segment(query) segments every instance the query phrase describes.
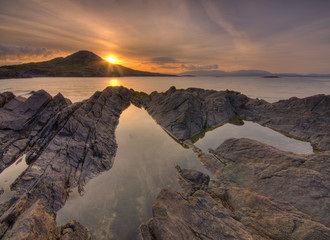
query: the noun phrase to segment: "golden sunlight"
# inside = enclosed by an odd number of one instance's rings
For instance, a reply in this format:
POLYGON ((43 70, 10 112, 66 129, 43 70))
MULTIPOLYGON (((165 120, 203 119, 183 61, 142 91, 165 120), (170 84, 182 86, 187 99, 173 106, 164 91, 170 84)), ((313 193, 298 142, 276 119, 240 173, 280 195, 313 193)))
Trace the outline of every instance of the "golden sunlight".
POLYGON ((121 86, 120 81, 116 79, 111 79, 109 82, 109 86, 116 87, 117 86, 121 86))
POLYGON ((104 58, 104 59, 111 63, 115 63, 117 60, 115 58, 111 57, 108 57, 104 58))

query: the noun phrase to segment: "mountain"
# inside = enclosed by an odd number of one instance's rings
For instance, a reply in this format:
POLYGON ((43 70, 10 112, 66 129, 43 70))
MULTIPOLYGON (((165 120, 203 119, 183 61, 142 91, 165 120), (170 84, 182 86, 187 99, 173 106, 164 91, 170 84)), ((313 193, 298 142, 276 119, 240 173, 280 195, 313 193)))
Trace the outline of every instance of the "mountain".
POLYGON ((89 51, 80 51, 64 58, 62 57, 55 58, 49 61, 39 62, 5 66, 0 67, 0 79, 9 78, 34 77, 110 77, 133 76, 169 76, 169 75, 136 70, 116 64, 112 64, 93 53, 89 51))
POLYGON ((215 70, 205 71, 201 70, 203 71, 189 71, 181 73, 179 74, 181 75, 185 75, 204 76, 213 76, 217 77, 232 76, 266 76, 271 75, 271 73, 266 71, 260 70, 243 70, 228 72, 223 71, 219 70, 215 70))
POLYGON ((286 73, 272 73, 267 71, 261 70, 243 70, 228 72, 223 71, 219 70, 204 70, 206 71, 200 70, 202 71, 187 71, 179 74, 179 76, 210 76, 217 77, 238 76, 249 76, 262 77, 269 78, 290 77, 330 77, 330 74, 310 74, 302 75, 304 74, 286 73))

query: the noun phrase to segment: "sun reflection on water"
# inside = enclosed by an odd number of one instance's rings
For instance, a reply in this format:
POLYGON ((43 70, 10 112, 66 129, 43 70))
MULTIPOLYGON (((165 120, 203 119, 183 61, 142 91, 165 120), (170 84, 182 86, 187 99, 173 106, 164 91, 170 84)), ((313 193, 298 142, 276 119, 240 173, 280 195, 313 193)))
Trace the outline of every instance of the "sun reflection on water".
POLYGON ((121 84, 119 80, 117 79, 113 79, 109 80, 109 81, 108 85, 113 87, 120 86, 121 86, 121 84))

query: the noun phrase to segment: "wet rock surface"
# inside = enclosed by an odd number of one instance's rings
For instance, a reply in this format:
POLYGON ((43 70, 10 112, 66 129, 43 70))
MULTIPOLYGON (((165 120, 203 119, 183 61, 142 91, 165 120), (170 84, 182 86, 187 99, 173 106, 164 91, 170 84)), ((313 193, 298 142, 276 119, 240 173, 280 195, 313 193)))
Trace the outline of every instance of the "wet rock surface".
MULTIPOLYGON (((327 152, 306 156, 283 152, 274 148, 249 139, 229 139, 222 144, 211 154, 205 154, 195 147, 194 151, 198 154, 201 161, 216 178, 211 186, 205 183, 202 187, 194 188, 197 175, 195 170, 179 169, 179 182, 183 190, 178 192, 163 189, 153 204, 153 217, 142 224, 140 228, 143 239, 326 239, 330 238, 329 218, 328 214, 330 204, 329 197, 330 183, 328 178, 329 174, 330 154, 327 152)), ((206 175, 199 172, 199 176, 206 175)))
POLYGON ((238 113, 242 118, 259 123, 264 126, 272 128, 283 133, 286 133, 296 137, 304 139, 310 142, 319 149, 330 150, 330 95, 317 95, 300 99, 295 97, 277 102, 271 104, 261 100, 250 100, 241 108, 236 108, 238 113))
MULTIPOLYGON (((10 187, 17 192, 11 200, 0 205, 0 236, 4 239, 53 239, 47 236, 55 236, 53 230, 48 231, 44 238, 35 238, 31 235, 21 236, 22 227, 36 228, 38 221, 33 221, 28 219, 39 219, 44 222, 40 217, 34 215, 34 205, 40 201, 44 211, 51 215, 63 206, 73 188, 77 187, 80 194, 84 194, 84 187, 88 180, 111 168, 117 148, 114 133, 121 112, 129 106, 129 90, 123 87, 107 88, 101 92, 97 92, 89 99, 79 103, 71 104, 60 94, 53 98, 47 93, 41 90, 37 92, 27 99, 14 98, 1 108, 0 122, 1 130, 1 162, 3 169, 17 159, 21 154, 25 153, 28 167, 16 180, 10 187)), ((75 232, 76 227, 62 227, 62 239, 89 239, 87 235, 80 232, 88 231, 80 225, 81 230, 75 232)))
POLYGON ((317 95, 301 99, 296 98, 292 98, 274 103, 269 103, 263 100, 253 99, 249 98, 242 94, 232 91, 219 91, 191 88, 184 90, 178 90, 172 86, 167 92, 163 93, 154 92, 148 97, 142 99, 142 105, 157 122, 160 125, 174 137, 179 140, 186 140, 208 129, 224 123, 238 115, 245 120, 253 121, 293 137, 301 138, 310 142, 319 149, 326 150, 330 150, 330 95, 317 95))
MULTIPOLYGON (((27 99, 20 97, 16 97, 12 94, 9 101, 0 108, 0 172, 1 172, 20 156, 24 152, 30 149, 36 149, 37 147, 36 140, 42 138, 42 135, 46 135, 43 137, 49 139, 52 135, 52 129, 45 133, 46 125, 54 119, 64 108, 68 107, 72 103, 67 99, 66 99, 60 94, 59 94, 52 98, 47 92, 41 90, 34 93, 31 97, 27 99)), ((31 163, 34 160, 30 159, 31 163)), ((39 151, 35 150, 33 151, 37 152, 39 151)))
MULTIPOLYGON (((264 101, 251 99, 237 92, 196 89, 177 90, 173 87, 163 94, 155 92, 150 95, 121 87, 110 87, 101 92, 96 92, 90 99, 74 104, 60 94, 53 97, 43 90, 35 92, 28 99, 17 97, 9 92, 0 94, 0 173, 23 155, 29 167, 10 185, 15 195, 8 201, 0 203, 0 239, 91 239, 87 229, 74 220, 60 226, 56 226, 54 215, 65 203, 73 188, 77 188, 79 193, 83 196, 86 182, 112 167, 117 148, 115 137, 115 131, 121 113, 132 103, 137 106, 143 106, 164 130, 177 140, 185 140, 184 144, 192 149, 206 168, 217 178, 212 180, 208 175, 192 169, 182 169, 176 165, 182 190, 177 192, 168 190, 161 191, 153 206, 153 218, 141 224, 141 238, 146 239, 330 239, 329 167, 330 155, 328 151, 311 155, 301 155, 285 152, 249 139, 229 139, 208 154, 195 147, 189 139, 211 128, 227 122, 238 115, 244 119, 251 120, 285 133, 308 140, 321 149, 330 149, 329 132, 329 96, 319 95, 302 99, 293 98, 271 104, 264 101)), ((4 190, 0 187, 0 196, 4 190)))
POLYGON ((155 120, 160 125, 168 132, 177 139, 182 140, 190 138, 198 134, 206 129, 223 123, 236 116, 235 112, 230 102, 230 97, 236 96, 241 97, 238 93, 231 91, 219 91, 191 88, 184 90, 178 90, 174 87, 171 87, 167 92, 163 93, 152 92, 150 97, 142 99, 142 105, 155 120))
POLYGON ((330 199, 329 201, 330 185, 329 177, 330 169, 330 153, 326 152, 310 155, 300 155, 281 151, 277 149, 249 139, 241 138, 243 139, 229 139, 219 146, 213 153, 218 158, 225 162, 219 172, 214 173, 219 180, 227 185, 243 187, 262 195, 280 201, 284 201, 289 203, 302 212, 309 215, 312 219, 330 227, 330 199))

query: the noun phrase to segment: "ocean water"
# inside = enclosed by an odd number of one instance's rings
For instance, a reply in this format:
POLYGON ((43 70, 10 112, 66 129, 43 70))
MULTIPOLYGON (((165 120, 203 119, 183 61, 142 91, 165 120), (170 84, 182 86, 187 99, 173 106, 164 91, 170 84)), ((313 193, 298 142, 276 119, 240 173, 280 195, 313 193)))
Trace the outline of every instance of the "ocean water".
MULTIPOLYGON (((57 212, 57 223, 61 224, 74 219, 79 221, 90 230, 93 239, 136 239, 138 235, 138 228, 142 221, 152 216, 151 209, 154 200, 162 188, 167 188, 173 190, 179 190, 174 163, 184 168, 193 168, 209 174, 199 161, 191 149, 185 149, 164 132, 144 110, 131 106, 121 114, 116 132, 116 137, 118 148, 113 168, 89 181, 86 187, 86 192, 84 196, 80 196, 74 188, 65 206, 57 212)), ((122 85, 128 88, 149 93, 153 91, 166 91, 171 85, 180 88, 197 87, 207 89, 224 90, 228 89, 239 91, 252 98, 260 98, 272 102, 293 97, 305 97, 321 93, 330 94, 330 79, 320 78, 283 78, 275 79, 244 77, 225 77, 221 78, 207 77, 126 77, 124 78, 41 78, 0 80, 0 92, 7 91, 12 91, 17 95, 28 97, 32 91, 43 89, 53 95, 59 92, 74 102, 80 101, 88 98, 96 91, 102 91, 105 87, 122 85)), ((215 148, 228 138, 235 137, 248 137, 266 143, 282 150, 303 154, 312 154, 312 146, 308 143, 289 138, 279 133, 252 122, 245 121, 244 125, 238 126, 227 124, 206 133, 204 137, 198 140, 195 144, 205 152, 210 148, 215 148)), ((20 165, 13 165, 0 175, 0 184, 6 183, 5 194, 0 197, 8 198, 10 182, 14 180, 12 176, 18 176, 26 166, 20 163, 20 165)))
POLYGON ((320 94, 330 94, 330 78, 316 78, 302 77, 280 78, 241 77, 140 77, 106 78, 79 78, 75 77, 69 78, 51 78, 40 78, 10 79, 0 80, 0 92, 7 91, 12 91, 17 95, 28 96, 31 91, 35 91, 43 88, 53 96, 59 92, 74 102, 80 101, 90 97, 96 91, 102 91, 105 87, 122 85, 128 88, 132 88, 137 91, 143 91, 147 93, 154 91, 165 91, 172 86, 179 88, 186 88, 193 87, 206 89, 223 90, 228 89, 238 91, 252 98, 259 98, 270 102, 274 102, 282 99, 286 99, 294 96, 300 98, 320 94))

